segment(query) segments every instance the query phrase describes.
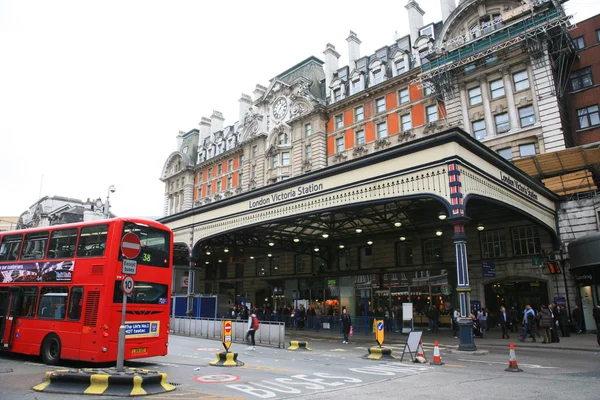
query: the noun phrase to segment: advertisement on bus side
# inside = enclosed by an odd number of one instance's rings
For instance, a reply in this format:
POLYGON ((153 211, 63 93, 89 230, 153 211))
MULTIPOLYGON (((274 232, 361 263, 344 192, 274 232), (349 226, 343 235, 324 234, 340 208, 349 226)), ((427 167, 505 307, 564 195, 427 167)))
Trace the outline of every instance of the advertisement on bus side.
POLYGON ((45 262, 17 263, 4 265, 0 265, 0 282, 8 283, 9 282, 71 282, 75 263, 74 261, 60 261, 58 262, 45 262))

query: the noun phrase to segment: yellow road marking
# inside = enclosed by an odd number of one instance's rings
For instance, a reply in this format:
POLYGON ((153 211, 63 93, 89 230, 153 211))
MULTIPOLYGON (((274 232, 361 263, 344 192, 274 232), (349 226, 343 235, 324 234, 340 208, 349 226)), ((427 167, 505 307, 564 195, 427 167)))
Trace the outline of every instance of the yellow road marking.
POLYGON ((254 365, 246 364, 241 368, 256 370, 266 371, 270 371, 287 372, 296 373, 301 372, 296 370, 291 370, 283 368, 272 367, 259 365, 254 365))

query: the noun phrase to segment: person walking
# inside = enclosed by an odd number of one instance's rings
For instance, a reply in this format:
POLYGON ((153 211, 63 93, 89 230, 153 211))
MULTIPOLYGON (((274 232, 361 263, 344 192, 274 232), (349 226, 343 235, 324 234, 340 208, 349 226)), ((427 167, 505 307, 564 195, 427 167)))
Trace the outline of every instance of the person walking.
MULTIPOLYGON (((522 323, 523 325, 523 330, 521 338, 518 339, 523 342, 526 340, 527 336, 532 330, 532 324, 535 317, 535 312, 528 303, 524 310, 522 323)), ((532 337, 534 342, 535 342, 535 337, 532 337)))
POLYGON ((576 333, 579 334, 583 332, 584 333, 585 333, 585 329, 583 325, 584 319, 583 313, 581 309, 580 309, 578 305, 575 305, 574 309, 572 311, 572 317, 575 328, 576 333))
POLYGON ((558 343, 560 342, 560 338, 558 334, 558 327, 557 314, 555 306, 553 303, 549 303, 548 309, 552 315, 552 324, 550 328, 551 338, 551 342, 554 343, 558 343))
POLYGON ((566 308, 562 306, 558 305, 557 304, 556 310, 556 314, 558 323, 558 327, 561 333, 562 338, 563 337, 569 337, 570 335, 569 326, 569 322, 566 308))
POLYGON ((511 333, 517 333, 519 332, 518 327, 518 322, 519 314, 515 306, 513 306, 507 311, 507 315, 509 322, 510 320, 510 325, 511 333))
POLYGON ((340 319, 342 326, 342 332, 344 336, 344 339, 343 344, 348 344, 349 336, 350 332, 352 328, 351 316, 347 313, 347 309, 344 307, 342 311, 341 320, 340 319))
POLYGON ((488 313, 486 308, 483 308, 482 310, 478 312, 477 320, 478 319, 479 320, 481 332, 481 338, 485 338, 487 335, 487 330, 488 326, 487 321, 488 317, 488 313))
POLYGON ((600 305, 597 305, 593 310, 593 317, 595 321, 596 326, 597 338, 598 345, 600 346, 600 305))
POLYGON ((502 339, 510 339, 510 337, 508 333, 508 329, 510 322, 506 309, 503 305, 500 309, 500 324, 502 331, 502 339))
POLYGON ((542 305, 539 314, 538 312, 539 325, 542 335, 543 340, 542 343, 551 343, 551 329, 553 320, 552 315, 545 305, 542 305))
POLYGON ((459 323, 460 313, 458 309, 454 309, 453 314, 452 322, 453 334, 454 338, 457 338, 458 333, 459 329, 459 323))
POLYGON ((258 331, 259 323, 258 318, 256 315, 256 310, 253 310, 248 320, 248 325, 247 332, 245 338, 247 343, 248 341, 252 346, 248 349, 254 351, 255 349, 255 334, 257 329, 258 331), (251 341, 250 343, 249 339, 250 337, 251 341))
POLYGON ((298 322, 299 330, 304 330, 306 317, 306 311, 304 305, 301 304, 299 307, 298 314, 298 322))

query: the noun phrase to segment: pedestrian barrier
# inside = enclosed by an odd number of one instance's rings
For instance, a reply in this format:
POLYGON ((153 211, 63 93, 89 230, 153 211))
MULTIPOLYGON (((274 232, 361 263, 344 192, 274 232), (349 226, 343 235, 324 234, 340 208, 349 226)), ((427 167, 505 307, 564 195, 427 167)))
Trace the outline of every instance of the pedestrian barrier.
POLYGON ((435 340, 434 346, 433 361, 429 364, 432 365, 443 365, 444 363, 442 362, 439 347, 438 340, 435 340))
POLYGON ((167 374, 154 371, 132 368, 125 368, 124 372, 117 372, 115 367, 106 369, 71 369, 46 372, 44 382, 33 387, 34 391, 50 393, 83 394, 117 396, 138 396, 168 392, 174 390, 175 386, 167 383, 167 374))
POLYGON ((515 351, 513 342, 510 345, 509 362, 509 367, 505 369, 505 371, 510 372, 523 372, 523 370, 519 368, 517 363, 515 351))
POLYGON ((369 353, 368 355, 363 356, 364 359, 377 360, 395 360, 398 358, 392 355, 392 351, 390 348, 380 347, 373 347, 368 349, 369 353))
POLYGON ((306 351, 312 351, 312 349, 308 347, 308 342, 294 341, 290 341, 290 346, 286 349, 295 351, 297 350, 306 351))
POLYGON ((209 364, 213 366, 233 367, 240 366, 244 366, 245 364, 244 362, 237 360, 238 353, 230 352, 218 352, 216 360, 210 362, 209 364))

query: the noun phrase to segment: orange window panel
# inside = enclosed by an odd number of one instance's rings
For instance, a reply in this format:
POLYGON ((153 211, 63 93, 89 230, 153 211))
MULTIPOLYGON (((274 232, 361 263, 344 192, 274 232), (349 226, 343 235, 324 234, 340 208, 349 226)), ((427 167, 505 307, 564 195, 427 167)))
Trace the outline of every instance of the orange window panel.
POLYGON ((213 180, 211 184, 211 194, 215 194, 216 192, 216 180, 213 180))
POLYGON ((351 108, 350 110, 346 110, 344 113, 344 125, 347 126, 351 125, 354 121, 353 120, 353 111, 351 108))
POLYGON ((371 121, 372 122, 368 122, 365 127, 365 140, 367 143, 371 142, 375 140, 375 131, 373 122, 371 121))
POLYGON ((239 172, 237 171, 233 173, 232 183, 232 187, 237 187, 239 183, 239 172))
POLYGON ((193 194, 193 200, 198 200, 198 191, 196 187, 194 187, 193 194))
POLYGON ((397 96, 395 92, 386 95, 386 109, 389 110, 397 107, 397 96))
POLYGON ((198 184, 200 179, 200 173, 197 173, 195 177, 195 183, 198 184))
POLYGON ((237 157, 233 159, 233 169, 238 169, 240 164, 240 159, 241 158, 237 157))
POLYGON ((228 162, 226 161, 224 161, 222 165, 222 169, 223 173, 227 173, 228 171, 228 162))
POLYGON ((216 177, 217 175, 217 167, 216 165, 212 167, 213 169, 213 174, 212 172, 213 177, 216 177))
POLYGON ((333 116, 328 120, 327 125, 327 132, 333 132, 334 128, 333 116))
POLYGON ((413 105, 411 112, 412 116, 412 121, 413 127, 417 127, 423 125, 425 122, 425 114, 424 107, 422 103, 418 103, 418 104, 413 105))
POLYGON ((347 129, 345 133, 345 149, 347 150, 352 148, 355 146, 354 141, 355 143, 354 133, 354 129, 347 129))
POLYGON ((221 180, 222 181, 222 185, 221 186, 222 190, 226 190, 227 186, 226 187, 227 183, 227 177, 225 176, 223 176, 221 180))
POLYGON ((446 114, 445 104, 443 103, 439 103, 438 107, 439 113, 440 118, 446 118, 447 115, 446 114))
POLYGON ((208 170, 204 170, 203 173, 203 181, 207 181, 208 179, 208 170))
POLYGON ((393 113, 389 115, 388 115, 387 119, 388 131, 388 135, 393 135, 398 133, 399 131, 399 126, 398 115, 397 113, 393 113))
POLYGON ((206 197, 207 195, 207 185, 206 183, 202 185, 202 197, 206 197))
POLYGON ((410 93, 410 100, 413 101, 417 100, 421 98, 422 98, 422 91, 423 90, 419 89, 418 84, 412 84, 414 85, 410 85, 409 89, 410 93))
POLYGON ((327 140, 327 154, 330 155, 334 154, 335 152, 335 145, 334 136, 329 136, 327 140))

